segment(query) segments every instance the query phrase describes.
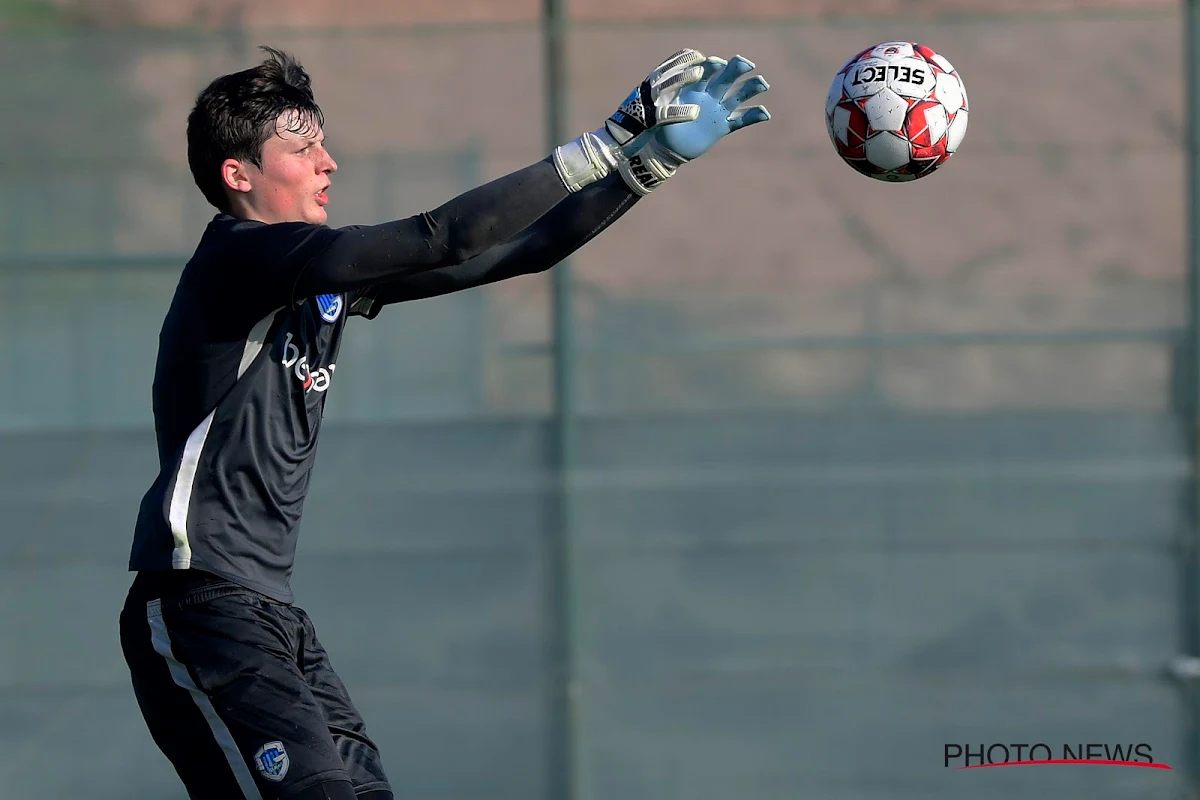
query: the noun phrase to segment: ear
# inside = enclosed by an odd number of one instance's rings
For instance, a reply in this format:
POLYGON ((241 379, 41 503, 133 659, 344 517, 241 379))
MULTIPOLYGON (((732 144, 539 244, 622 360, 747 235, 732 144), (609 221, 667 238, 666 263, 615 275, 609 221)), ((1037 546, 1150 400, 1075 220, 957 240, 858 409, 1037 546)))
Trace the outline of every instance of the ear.
POLYGON ((235 192, 244 193, 248 192, 252 189, 249 171, 243 163, 234 159, 226 159, 221 166, 221 171, 223 182, 228 189, 235 192))

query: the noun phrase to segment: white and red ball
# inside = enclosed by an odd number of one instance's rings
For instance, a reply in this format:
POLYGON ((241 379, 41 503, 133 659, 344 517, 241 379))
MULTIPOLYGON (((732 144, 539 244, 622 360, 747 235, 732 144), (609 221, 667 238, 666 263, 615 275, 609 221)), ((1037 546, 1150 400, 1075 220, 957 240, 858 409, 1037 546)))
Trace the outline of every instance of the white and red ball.
POLYGON ((898 41, 882 43, 859 53, 838 72, 829 90, 825 114, 828 133, 839 155, 858 172, 881 181, 898 182, 915 180, 933 173, 957 151, 965 136, 968 120, 968 102, 964 83, 949 61, 922 44, 898 41))

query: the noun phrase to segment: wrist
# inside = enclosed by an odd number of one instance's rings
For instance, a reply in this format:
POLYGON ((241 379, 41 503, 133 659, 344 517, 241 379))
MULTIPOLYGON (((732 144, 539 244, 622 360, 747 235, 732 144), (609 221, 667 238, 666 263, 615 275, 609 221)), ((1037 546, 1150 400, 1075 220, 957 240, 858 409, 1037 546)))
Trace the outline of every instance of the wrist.
POLYGON ((571 192, 577 192, 587 186, 605 177, 613 171, 618 169, 623 158, 619 146, 604 126, 594 131, 585 133, 570 142, 555 148, 553 155, 553 162, 566 188, 571 192))
POLYGON ((576 192, 617 170, 627 185, 639 196, 646 196, 675 174, 679 166, 688 161, 664 146, 652 135, 627 138, 624 143, 619 143, 607 125, 587 133, 553 150, 553 161, 561 179, 569 192, 576 192))
POLYGON ((686 160, 661 145, 652 135, 646 141, 644 145, 634 153, 621 160, 619 167, 622 177, 632 190, 641 196, 647 195, 673 176, 686 160))

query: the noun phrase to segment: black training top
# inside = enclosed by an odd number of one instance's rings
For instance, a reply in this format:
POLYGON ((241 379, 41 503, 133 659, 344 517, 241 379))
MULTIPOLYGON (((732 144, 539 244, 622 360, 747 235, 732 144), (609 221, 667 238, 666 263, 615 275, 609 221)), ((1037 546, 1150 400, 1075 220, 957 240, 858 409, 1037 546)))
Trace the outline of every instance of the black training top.
POLYGON ((152 396, 160 472, 141 502, 129 565, 134 572, 192 568, 211 572, 285 603, 293 602, 290 586, 297 532, 315 453, 325 399, 338 374, 335 361, 349 316, 372 318, 387 304, 435 296, 550 268, 616 220, 637 200, 617 175, 568 195, 549 158, 466 193, 431 212, 379 225, 336 229, 304 223, 267 224, 216 215, 183 271, 161 331, 152 396))

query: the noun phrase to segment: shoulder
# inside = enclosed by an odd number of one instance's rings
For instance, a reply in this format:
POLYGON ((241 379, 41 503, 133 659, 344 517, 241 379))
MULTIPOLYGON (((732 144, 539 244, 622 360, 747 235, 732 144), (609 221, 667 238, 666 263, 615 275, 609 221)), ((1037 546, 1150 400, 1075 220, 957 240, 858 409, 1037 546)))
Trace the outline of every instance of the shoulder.
POLYGON ((190 265, 193 271, 205 273, 203 279, 223 283, 230 279, 246 285, 286 283, 289 287, 301 270, 335 241, 341 234, 339 230, 326 226, 300 222, 271 224, 250 220, 242 220, 221 213, 211 220, 198 245, 190 265))
POLYGON ((340 235, 339 231, 327 226, 301 222, 274 223, 270 224, 252 220, 242 220, 221 213, 212 219, 207 227, 201 242, 202 248, 206 244, 216 249, 225 250, 231 254, 242 254, 259 258, 275 255, 283 256, 298 248, 309 249, 326 246, 340 235))

